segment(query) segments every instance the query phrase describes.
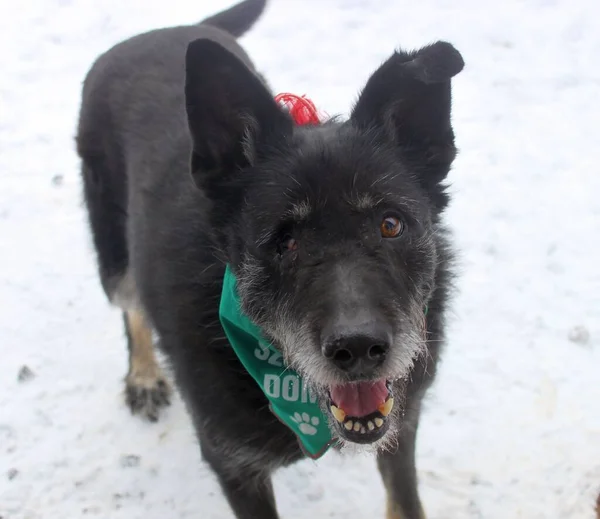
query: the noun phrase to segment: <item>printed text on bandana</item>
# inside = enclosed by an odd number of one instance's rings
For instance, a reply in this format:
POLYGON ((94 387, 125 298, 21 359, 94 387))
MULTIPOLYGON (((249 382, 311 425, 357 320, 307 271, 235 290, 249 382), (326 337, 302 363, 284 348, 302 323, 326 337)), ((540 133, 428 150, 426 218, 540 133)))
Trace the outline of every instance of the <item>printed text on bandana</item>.
MULTIPOLYGON (((263 381, 264 390, 267 396, 274 398, 282 398, 289 402, 298 402, 315 404, 317 400, 316 396, 303 382, 298 375, 294 374, 280 375, 265 373, 263 381)), ((253 351, 256 359, 262 361, 267 361, 270 365, 283 368, 284 367, 282 355, 267 348, 263 349, 258 347, 253 351)))

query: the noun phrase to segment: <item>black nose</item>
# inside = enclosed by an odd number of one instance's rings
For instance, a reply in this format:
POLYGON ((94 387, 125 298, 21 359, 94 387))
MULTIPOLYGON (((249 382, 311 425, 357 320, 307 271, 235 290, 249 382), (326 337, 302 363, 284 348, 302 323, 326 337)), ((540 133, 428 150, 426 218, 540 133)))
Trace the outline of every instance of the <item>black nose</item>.
POLYGON ((367 330, 356 330, 346 334, 338 334, 325 338, 322 349, 323 355, 334 363, 340 369, 349 373, 368 375, 384 362, 389 351, 391 339, 388 330, 381 326, 369 326, 367 330))

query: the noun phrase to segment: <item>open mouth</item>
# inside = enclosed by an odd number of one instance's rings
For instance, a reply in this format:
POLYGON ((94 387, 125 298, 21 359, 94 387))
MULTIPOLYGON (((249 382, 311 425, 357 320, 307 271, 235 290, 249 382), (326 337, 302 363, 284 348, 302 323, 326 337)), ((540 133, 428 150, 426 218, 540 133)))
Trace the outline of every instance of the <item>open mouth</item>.
POLYGON ((375 442, 384 436, 389 428, 389 417, 394 405, 394 401, 390 382, 385 380, 360 382, 330 387, 330 410, 338 425, 342 436, 349 441, 363 444, 375 442))

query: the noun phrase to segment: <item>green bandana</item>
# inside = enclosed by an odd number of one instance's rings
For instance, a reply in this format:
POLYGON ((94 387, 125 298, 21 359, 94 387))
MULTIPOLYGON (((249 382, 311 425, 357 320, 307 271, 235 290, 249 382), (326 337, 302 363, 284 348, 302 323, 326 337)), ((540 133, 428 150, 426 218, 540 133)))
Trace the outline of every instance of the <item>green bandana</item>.
POLYGON ((259 329, 241 310, 236 288, 235 276, 227 265, 224 277, 219 312, 219 318, 229 341, 244 367, 255 380, 269 401, 271 410, 278 419, 295 433, 305 454, 314 459, 321 457, 336 440, 332 437, 327 420, 317 402, 316 398, 299 375, 285 366, 281 353, 263 338, 259 329))

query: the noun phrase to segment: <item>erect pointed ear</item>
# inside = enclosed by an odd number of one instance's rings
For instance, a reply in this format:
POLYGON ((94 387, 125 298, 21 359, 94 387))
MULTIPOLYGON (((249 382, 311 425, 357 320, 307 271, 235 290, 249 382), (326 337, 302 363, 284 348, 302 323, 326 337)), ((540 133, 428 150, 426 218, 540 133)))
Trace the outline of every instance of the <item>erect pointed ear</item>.
POLYGON ((193 144, 191 167, 195 183, 207 190, 207 194, 211 197, 211 182, 219 183, 242 168, 251 165, 256 159, 261 145, 285 137, 292 129, 292 122, 287 114, 279 108, 272 95, 254 72, 222 46, 208 39, 200 39, 189 43, 186 54, 186 74, 185 93, 187 117, 193 144))
POLYGON ((463 70, 464 62, 459 52, 450 43, 438 42, 414 52, 396 52, 370 77, 352 112, 351 120, 354 125, 364 129, 378 128, 384 131, 403 151, 410 161, 415 163, 426 177, 422 179, 427 186, 445 179, 456 153, 451 122, 451 78, 463 70))

